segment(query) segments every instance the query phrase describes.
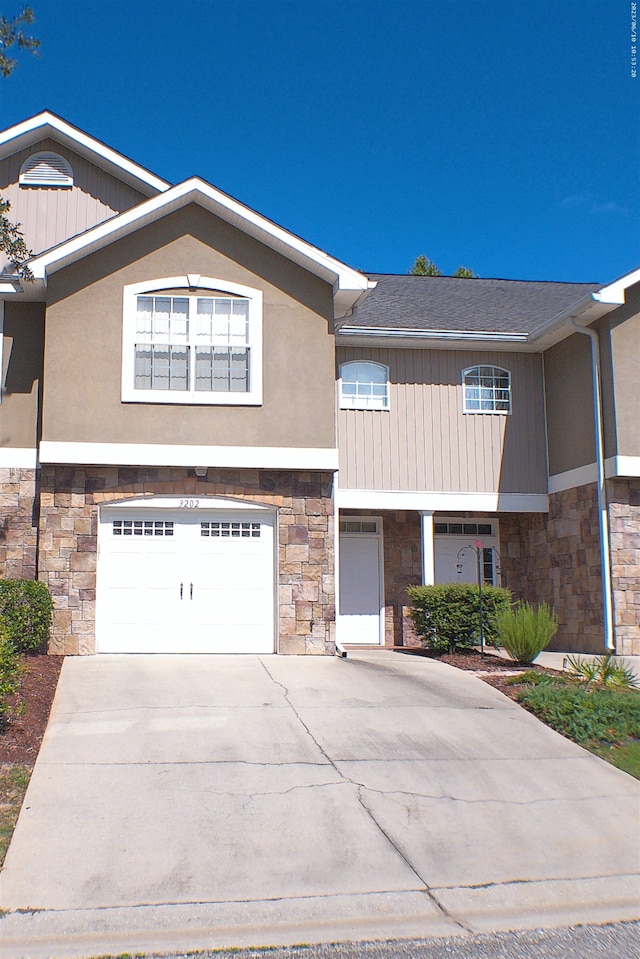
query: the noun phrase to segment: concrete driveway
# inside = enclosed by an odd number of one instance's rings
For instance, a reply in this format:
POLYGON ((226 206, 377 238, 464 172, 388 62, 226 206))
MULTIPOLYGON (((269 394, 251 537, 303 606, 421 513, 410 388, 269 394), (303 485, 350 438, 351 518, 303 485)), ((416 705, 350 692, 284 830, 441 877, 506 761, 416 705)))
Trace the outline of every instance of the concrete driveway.
POLYGON ((48 730, 0 881, 0 957, 55 956, 446 934, 633 918, 639 913, 639 783, 560 737, 478 679, 434 661, 384 652, 362 652, 345 659, 313 657, 105 656, 66 659, 48 730))

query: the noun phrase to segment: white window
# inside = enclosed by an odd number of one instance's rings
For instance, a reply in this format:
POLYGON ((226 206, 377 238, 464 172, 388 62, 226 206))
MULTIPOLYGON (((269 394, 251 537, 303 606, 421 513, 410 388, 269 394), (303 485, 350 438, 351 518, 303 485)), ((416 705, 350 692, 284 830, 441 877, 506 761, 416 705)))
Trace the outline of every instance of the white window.
POLYGON ((498 413, 507 414, 511 412, 511 395, 510 372, 498 367, 481 365, 463 370, 464 413, 498 413))
POLYGON ((340 366, 340 407, 358 409, 389 409, 389 386, 388 367, 378 363, 369 361, 349 361, 340 366))
POLYGON ((173 277, 125 287, 124 301, 122 401, 203 404, 259 405, 262 400, 262 295, 259 291, 209 278, 197 277, 197 287, 192 286, 194 278, 173 277))
POLYGON ((22 165, 19 177, 19 185, 26 187, 32 186, 65 188, 73 186, 74 180, 73 171, 68 161, 57 153, 47 152, 41 152, 30 156, 22 165))

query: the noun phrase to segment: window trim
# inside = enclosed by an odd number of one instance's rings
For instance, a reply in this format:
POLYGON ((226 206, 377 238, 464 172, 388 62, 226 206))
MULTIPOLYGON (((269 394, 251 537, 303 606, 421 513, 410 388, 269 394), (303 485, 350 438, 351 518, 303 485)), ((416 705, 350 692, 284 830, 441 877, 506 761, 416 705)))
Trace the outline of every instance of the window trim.
MULTIPOLYGON (((505 368, 489 363, 478 363, 462 370, 463 414, 507 415, 511 415, 512 411, 512 403, 511 372, 505 368), (478 371, 482 368, 488 368, 492 370, 494 383, 493 389, 496 389, 495 385, 496 373, 506 374, 508 381, 508 409, 497 409, 469 408, 468 401, 467 388, 472 386, 472 384, 466 384, 466 378, 474 371, 478 371)), ((495 393, 492 401, 495 403, 495 393)), ((473 388, 480 389, 479 385, 473 388)))
POLYGON ((347 360, 340 364, 339 371, 339 403, 340 409, 347 409, 388 412, 390 408, 389 373, 389 369, 388 365, 367 358, 347 360), (343 393, 343 370, 348 367, 355 364, 365 364, 383 370, 385 374, 385 379, 386 391, 384 397, 384 405, 371 405, 364 401, 356 402, 347 402, 347 399, 343 393))
POLYGON ((263 321, 263 291, 218 278, 190 275, 177 277, 163 277, 125 285, 123 291, 122 360, 121 401, 129 403, 159 403, 171 405, 244 406, 262 406, 263 378, 262 333, 263 321), (137 298, 141 295, 152 294, 169 289, 181 290, 180 296, 193 298, 222 296, 229 294, 246 298, 249 302, 249 341, 247 345, 250 351, 249 392, 188 391, 141 389, 135 389, 135 353, 137 298))

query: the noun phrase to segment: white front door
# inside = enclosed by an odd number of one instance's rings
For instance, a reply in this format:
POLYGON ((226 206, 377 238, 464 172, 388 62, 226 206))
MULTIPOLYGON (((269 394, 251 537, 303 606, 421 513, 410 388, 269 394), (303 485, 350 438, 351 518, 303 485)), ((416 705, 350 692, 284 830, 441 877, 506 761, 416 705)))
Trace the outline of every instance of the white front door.
POLYGON ((267 512, 147 509, 136 510, 105 508, 101 514, 97 609, 97 645, 99 652, 271 653, 274 649, 274 580, 273 563, 274 517, 267 512))
POLYGON ((382 587, 382 542, 377 520, 365 520, 351 520, 341 523, 341 527, 363 525, 365 529, 373 527, 376 532, 341 532, 339 543, 339 594, 338 641, 343 644, 378 645, 384 643, 382 587))
POLYGON ((478 584, 476 544, 480 543, 484 547, 481 558, 483 582, 499 586, 499 571, 498 554, 499 540, 496 520, 453 520, 437 519, 434 524, 435 582, 439 584, 464 583, 478 584))

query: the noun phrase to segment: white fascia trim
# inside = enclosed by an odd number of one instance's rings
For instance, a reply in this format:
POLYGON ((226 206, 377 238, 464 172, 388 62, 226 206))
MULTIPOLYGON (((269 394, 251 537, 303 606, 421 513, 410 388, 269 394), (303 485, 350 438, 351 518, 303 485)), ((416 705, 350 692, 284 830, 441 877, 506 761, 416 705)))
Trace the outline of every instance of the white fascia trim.
MULTIPOLYGON (((138 184, 138 190, 142 185, 156 192, 165 192, 171 185, 124 156, 48 111, 44 111, 0 133, 0 147, 17 139, 24 138, 28 141, 25 146, 51 133, 58 134, 53 139, 60 139, 63 144, 82 153, 90 153, 104 161, 108 168, 122 179, 122 173, 130 185, 138 184)), ((22 149, 21 144, 16 144, 16 149, 22 149)))
POLYGON ((640 268, 622 277, 593 294, 594 299, 601 303, 617 305, 621 305, 625 303, 625 294, 627 289, 640 281, 640 268))
POLYGON ((232 447, 228 446, 207 446, 65 442, 43 441, 40 445, 40 459, 41 463, 128 466, 250 468, 289 470, 313 470, 334 471, 338 469, 338 450, 329 448, 232 447))
POLYGON ((391 328, 372 328, 343 325, 337 332, 337 336, 358 336, 375 339, 379 338, 402 339, 455 341, 464 342, 469 341, 473 342, 502 343, 526 343, 529 335, 525 333, 518 333, 483 331, 418 330, 391 328))
MULTIPOLYGON (((593 462, 549 477, 548 486, 549 493, 555 493, 597 482, 597 464, 593 462)), ((605 459, 605 478, 626 477, 640 477, 640 456, 616 456, 605 459)))
POLYGON ((275 249, 281 249, 284 254, 333 286, 334 302, 340 312, 352 307, 369 289, 369 279, 362 274, 273 223, 254 211, 196 177, 185 181, 169 189, 161 195, 153 197, 45 253, 33 259, 29 266, 36 278, 45 278, 47 274, 102 246, 192 202, 199 204, 275 249))
POLYGON ((336 504, 338 508, 349 509, 380 509, 432 511, 522 512, 548 512, 548 494, 480 492, 420 492, 361 490, 338 489, 336 495, 336 504))
POLYGON ((0 468, 13 468, 36 469, 38 465, 38 461, 37 450, 28 448, 0 448, 0 468))
POLYGON ((21 282, 17 275, 7 275, 0 277, 0 296, 20 294, 22 291, 21 282))

